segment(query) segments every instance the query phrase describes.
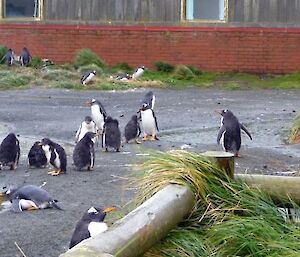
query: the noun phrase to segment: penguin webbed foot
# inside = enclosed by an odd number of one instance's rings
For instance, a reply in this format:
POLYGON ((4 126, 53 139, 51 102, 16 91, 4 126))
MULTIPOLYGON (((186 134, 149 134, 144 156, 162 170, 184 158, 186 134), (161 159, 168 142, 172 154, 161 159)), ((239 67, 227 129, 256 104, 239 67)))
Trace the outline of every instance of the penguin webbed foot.
POLYGON ((144 138, 143 136, 142 141, 147 141, 148 139, 148 135, 144 135, 144 138))
POLYGON ((60 175, 61 171, 62 170, 54 170, 47 173, 52 176, 56 176, 60 175))

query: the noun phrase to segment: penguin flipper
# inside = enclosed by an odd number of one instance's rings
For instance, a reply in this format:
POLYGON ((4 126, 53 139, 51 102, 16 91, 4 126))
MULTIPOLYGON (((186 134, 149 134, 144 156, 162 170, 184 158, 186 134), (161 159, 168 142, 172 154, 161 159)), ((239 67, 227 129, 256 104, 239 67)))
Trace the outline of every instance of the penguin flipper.
POLYGON ((22 212, 22 209, 20 205, 20 200, 18 199, 14 199, 12 202, 11 209, 12 211, 18 213, 22 212))
POLYGON ((152 111, 155 122, 155 125, 158 132, 159 130, 157 120, 157 119, 153 110, 152 111))
POLYGON ((252 136, 251 135, 244 125, 240 123, 240 126, 242 130, 246 133, 251 140, 252 140, 252 136))
POLYGON ((224 126, 220 126, 222 127, 220 128, 217 136, 217 144, 220 144, 220 140, 223 134, 226 130, 224 126))

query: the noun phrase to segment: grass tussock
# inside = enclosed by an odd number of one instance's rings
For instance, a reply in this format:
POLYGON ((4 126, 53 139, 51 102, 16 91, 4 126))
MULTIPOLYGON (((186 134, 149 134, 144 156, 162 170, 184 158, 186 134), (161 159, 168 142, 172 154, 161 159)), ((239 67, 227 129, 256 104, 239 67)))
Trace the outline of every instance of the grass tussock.
POLYGON ((168 184, 176 184, 188 186, 195 193, 196 201, 193 211, 188 219, 183 222, 175 229, 170 232, 164 240, 156 245, 145 254, 146 257, 155 257, 166 256, 170 257, 197 256, 216 256, 220 257, 237 256, 299 256, 300 252, 300 231, 294 224, 286 223, 284 219, 279 213, 276 206, 269 196, 258 190, 250 189, 246 184, 230 180, 223 171, 216 167, 206 159, 198 154, 181 151, 173 151, 168 153, 159 152, 151 155, 151 157, 138 167, 142 172, 134 183, 138 183, 139 192, 137 196, 137 203, 142 203, 168 184))
POLYGON ((90 64, 88 65, 87 65, 79 67, 78 71, 82 74, 89 71, 96 71, 97 76, 101 75, 102 73, 103 75, 103 69, 95 64, 90 64))
POLYGON ((291 130, 289 137, 289 143, 291 144, 295 144, 300 143, 300 113, 297 113, 299 114, 295 117, 293 125, 291 129, 291 130))
POLYGON ((74 64, 75 68, 79 68, 79 67, 88 65, 93 64, 97 65, 98 67, 103 68, 105 67, 105 63, 104 62, 96 53, 89 49, 82 49, 78 51, 75 57, 74 64))

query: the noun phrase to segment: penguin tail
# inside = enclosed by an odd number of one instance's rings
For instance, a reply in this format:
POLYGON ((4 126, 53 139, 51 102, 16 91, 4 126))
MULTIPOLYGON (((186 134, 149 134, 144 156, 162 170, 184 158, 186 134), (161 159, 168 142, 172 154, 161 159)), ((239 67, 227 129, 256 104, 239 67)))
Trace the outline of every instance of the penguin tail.
POLYGON ((54 200, 49 204, 54 208, 55 208, 59 210, 63 210, 60 206, 55 203, 59 201, 55 200, 54 200))

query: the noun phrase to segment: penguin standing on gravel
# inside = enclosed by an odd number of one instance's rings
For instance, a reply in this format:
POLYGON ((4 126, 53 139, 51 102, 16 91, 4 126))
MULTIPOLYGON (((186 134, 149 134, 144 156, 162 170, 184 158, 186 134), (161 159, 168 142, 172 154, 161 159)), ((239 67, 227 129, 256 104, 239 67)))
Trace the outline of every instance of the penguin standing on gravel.
POLYGON ((133 80, 140 78, 143 74, 145 70, 145 67, 143 66, 139 67, 134 71, 134 73, 132 75, 132 79, 135 79, 133 80))
POLYGON ((90 101, 86 103, 91 107, 91 116, 97 127, 97 132, 101 133, 102 135, 104 123, 106 119, 107 115, 107 114, 103 106, 100 101, 96 100, 97 99, 93 99, 90 101))
POLYGON ((32 185, 26 185, 18 188, 14 188, 6 190, 6 192, 0 194, 5 196, 12 204, 11 209, 15 212, 21 212, 27 210, 33 210, 49 208, 53 207, 60 210, 62 209, 56 204, 57 200, 54 200, 47 191, 38 186, 32 185))
POLYGON ((143 100, 142 104, 146 104, 150 106, 152 110, 154 110, 155 102, 155 96, 153 92, 152 91, 148 91, 150 92, 147 92, 143 100))
POLYGON ((59 174, 63 173, 66 173, 67 169, 67 159, 65 151, 63 147, 47 138, 43 138, 41 142, 42 149, 44 150, 47 160, 47 162, 51 164, 54 168, 54 170, 47 173, 50 175, 55 176, 61 175, 59 174))
POLYGON ((104 221, 105 218, 107 213, 114 211, 115 209, 114 207, 110 207, 103 209, 95 207, 91 207, 86 211, 81 219, 77 223, 70 242, 69 249, 70 249, 82 241, 86 239, 97 235, 107 230, 108 228, 107 224, 104 221))
POLYGON ((6 136, 2 142, 0 146, 0 170, 1 170, 3 166, 9 166, 11 171, 16 169, 19 162, 20 154, 20 148, 19 141, 14 133, 11 133, 6 136))
POLYGON ((40 143, 41 143, 40 141, 36 141, 31 148, 28 154, 28 162, 30 167, 37 168, 42 168, 46 167, 47 163, 47 159, 44 151, 40 143))
POLYGON ((75 143, 78 143, 84 136, 87 132, 91 132, 96 133, 97 131, 95 122, 94 122, 90 116, 86 116, 84 120, 81 124, 79 128, 76 133, 75 139, 75 143))
POLYGON ((138 112, 142 113, 141 114, 141 122, 144 134, 143 141, 149 140, 148 139, 152 141, 157 140, 159 140, 156 134, 159 130, 158 128, 157 119, 153 110, 149 104, 145 103, 144 103, 138 112))
POLYGON ((85 85, 89 83, 96 75, 96 71, 94 69, 93 71, 89 71, 84 73, 81 78, 81 80, 80 80, 82 85, 85 85))
POLYGON ((118 120, 111 118, 113 117, 108 116, 106 119, 104 126, 102 137, 102 147, 105 148, 105 151, 108 151, 108 148, 113 148, 118 152, 120 151, 121 141, 121 133, 119 128, 119 124, 118 120))
POLYGON ((24 47, 21 52, 20 57, 20 62, 22 66, 28 66, 30 62, 32 57, 31 56, 28 49, 25 47, 24 47))
POLYGON ((127 143, 132 140, 135 139, 135 142, 139 144, 138 137, 140 136, 141 132, 141 130, 139 124, 137 115, 133 115, 131 118, 131 120, 126 124, 124 132, 125 138, 127 143))
POLYGON ((93 138, 96 137, 96 133, 91 132, 87 132, 84 136, 76 145, 73 152, 73 161, 76 168, 76 169, 80 170, 85 169, 89 170, 93 170, 94 167, 95 157, 94 145, 93 138))
POLYGON ((226 152, 232 152, 234 153, 235 157, 239 157, 239 152, 241 145, 241 129, 245 131, 245 132, 252 141, 252 136, 244 126, 245 125, 241 124, 237 118, 230 110, 225 109, 223 110, 216 110, 216 112, 220 114, 222 116, 221 121, 221 127, 218 133, 217 140, 218 145, 221 141, 223 148, 226 152))

